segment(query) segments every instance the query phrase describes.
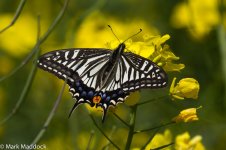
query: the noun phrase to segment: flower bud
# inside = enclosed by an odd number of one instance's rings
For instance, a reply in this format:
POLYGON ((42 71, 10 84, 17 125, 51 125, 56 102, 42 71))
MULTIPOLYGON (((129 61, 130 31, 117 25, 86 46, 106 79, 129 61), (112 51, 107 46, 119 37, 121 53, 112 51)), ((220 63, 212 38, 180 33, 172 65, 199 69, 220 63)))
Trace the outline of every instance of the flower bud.
POLYGON ((170 94, 171 94, 173 98, 180 99, 189 98, 196 99, 198 98, 198 94, 199 92, 200 86, 198 82, 198 81, 193 78, 186 78, 182 79, 178 82, 176 86, 175 85, 176 78, 174 78, 170 88, 170 94))

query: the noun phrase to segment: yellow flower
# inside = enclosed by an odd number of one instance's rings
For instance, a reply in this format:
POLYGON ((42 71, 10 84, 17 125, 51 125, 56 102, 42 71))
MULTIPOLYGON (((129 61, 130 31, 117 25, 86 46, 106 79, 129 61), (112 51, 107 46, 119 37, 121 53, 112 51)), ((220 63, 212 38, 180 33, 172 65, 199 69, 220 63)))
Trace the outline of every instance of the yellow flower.
POLYGON ((195 38, 199 39, 203 37, 211 31, 219 22, 220 18, 218 2, 217 0, 187 0, 189 1, 182 2, 177 5, 174 9, 171 19, 172 25, 176 28, 181 28, 188 27, 190 32, 195 38))
POLYGON ((171 94, 173 98, 180 99, 189 98, 196 99, 198 98, 198 94, 199 92, 200 86, 198 82, 198 81, 193 78, 186 78, 182 79, 178 82, 176 86, 175 85, 176 78, 174 78, 171 85, 170 90, 170 94, 171 94))
MULTIPOLYGON (((156 134, 149 144, 145 147, 145 150, 148 150, 157 148, 164 145, 168 144, 172 142, 172 135, 170 131, 171 130, 166 129, 168 130, 165 130, 163 134, 159 134, 161 133, 156 134)), ((164 148, 164 150, 169 150, 171 149, 170 145, 169 147, 164 148)))
POLYGON ((165 71, 167 72, 174 71, 178 71, 182 70, 185 66, 184 64, 175 64, 174 61, 179 60, 179 57, 175 56, 173 52, 171 50, 169 46, 165 44, 163 47, 160 47, 156 46, 156 48, 155 53, 152 54, 150 58, 156 63, 160 66, 162 66, 165 71))
POLYGON ((184 123, 189 122, 200 120, 199 119, 197 115, 197 108, 190 108, 188 109, 182 110, 179 115, 173 118, 173 121, 177 123, 180 122, 186 122, 184 123))
POLYGON ((191 138, 188 132, 184 132, 186 133, 181 134, 176 137, 175 145, 175 149, 178 150, 205 150, 205 148, 201 142, 202 141, 202 137, 199 135, 194 136, 196 137, 191 138))
MULTIPOLYGON (((123 41, 133 34, 139 31, 140 27, 141 28, 146 32, 144 33, 150 33, 154 35, 158 35, 158 32, 156 28, 152 27, 149 25, 143 20, 129 20, 128 22, 124 21, 121 21, 111 16, 106 16, 102 13, 98 11, 94 11, 96 12, 93 12, 84 20, 79 29, 77 32, 76 37, 74 43, 75 43, 75 47, 91 47, 102 48, 106 47, 106 43, 113 41, 115 41, 115 44, 117 46, 113 46, 112 49, 116 48, 119 44, 119 41, 116 41, 116 37, 112 34, 111 30, 107 27, 108 23, 112 27, 117 37, 123 41)), ((138 38, 139 39, 142 35, 142 33, 135 37, 136 39, 138 38)))
MULTIPOLYGON (((135 51, 131 51, 133 52, 136 54, 137 54, 146 58, 148 58, 154 62, 158 65, 163 67, 164 70, 168 72, 171 71, 178 71, 184 68, 184 64, 174 64, 173 61, 178 60, 179 60, 179 57, 175 56, 168 45, 164 44, 170 37, 168 34, 161 36, 155 36, 145 35, 143 38, 143 42, 134 42, 129 46, 134 48, 135 51), (136 48, 132 45, 139 45, 137 44, 141 45, 140 47, 136 46, 136 48)), ((132 49, 134 49, 133 48, 129 48, 132 49)))
MULTIPOLYGON (((19 57, 29 52, 30 50, 36 42, 37 34, 37 21, 30 15, 21 15, 19 19, 17 21, 15 25, 4 32, 0 35, 0 48, 1 48, 11 55, 18 57, 19 57)), ((11 20, 13 17, 13 15, 5 14, 0 16, 1 20, 1 22, 0 29, 1 29, 7 25, 11 20)))

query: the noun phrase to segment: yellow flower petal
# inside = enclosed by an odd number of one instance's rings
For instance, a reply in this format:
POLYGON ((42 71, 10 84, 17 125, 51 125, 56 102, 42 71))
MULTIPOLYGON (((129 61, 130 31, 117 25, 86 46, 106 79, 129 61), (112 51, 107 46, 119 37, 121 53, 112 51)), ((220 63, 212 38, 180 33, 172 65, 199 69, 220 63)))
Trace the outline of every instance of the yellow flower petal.
MULTIPOLYGON (((172 135, 170 131, 171 130, 166 129, 168 130, 165 130, 163 134, 159 134, 161 133, 156 134, 152 140, 150 142, 145 148, 145 150, 148 150, 157 148, 164 145, 168 144, 172 142, 172 135)), ((170 147, 166 147, 165 149, 164 147, 164 150, 168 150, 172 149, 170 147)))
MULTIPOLYGON (((0 47, 8 53, 13 56, 18 57, 22 56, 31 50, 29 49, 32 48, 36 41, 37 31, 37 26, 36 19, 33 18, 32 15, 21 15, 17 22, 14 26, 10 28, 5 32, 3 32, 0 36, 0 47)), ((5 14, 0 16, 1 20, 1 25, 5 25, 3 26, 5 27, 8 23, 13 17, 14 16, 7 14, 5 14)), ((0 27, 1 30, 3 27, 0 27)))
POLYGON ((205 150, 205 148, 202 143, 202 137, 199 135, 197 135, 194 137, 192 139, 188 132, 184 132, 186 133, 181 134, 176 137, 175 144, 175 150, 205 150))
POLYGON ((176 64, 169 62, 165 63, 165 65, 163 67, 163 68, 166 72, 179 71, 185 68, 185 65, 183 64, 176 64))
POLYGON ((182 110, 179 115, 173 118, 173 121, 177 123, 180 122, 190 122, 197 121, 199 119, 197 115, 197 108, 191 108, 183 110, 182 110))
POLYGON ((182 28, 186 27, 190 30, 188 30, 193 37, 197 39, 201 39, 202 38, 212 30, 215 26, 219 24, 221 14, 220 16, 218 5, 218 1, 216 0, 187 0, 186 2, 182 2, 175 6, 171 19, 171 24, 176 28, 182 28))
POLYGON ((173 80, 173 87, 172 85, 170 89, 170 93, 174 98, 178 98, 177 97, 197 99, 198 97, 198 95, 200 87, 198 81, 193 78, 186 78, 182 79, 178 82, 176 86, 174 86, 175 84, 173 80))

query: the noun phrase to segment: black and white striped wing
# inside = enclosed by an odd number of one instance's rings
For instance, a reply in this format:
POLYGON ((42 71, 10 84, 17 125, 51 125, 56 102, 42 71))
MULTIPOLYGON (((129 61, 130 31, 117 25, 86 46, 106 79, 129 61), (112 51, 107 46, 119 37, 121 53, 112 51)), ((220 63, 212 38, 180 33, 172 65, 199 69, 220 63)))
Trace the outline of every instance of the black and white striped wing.
POLYGON ((167 75, 164 70, 151 61, 147 59, 137 55, 129 52, 130 53, 126 53, 122 54, 121 59, 120 66, 117 71, 118 73, 120 72, 121 80, 121 88, 126 92, 134 91, 138 89, 145 88, 161 88, 166 86, 167 84, 167 75), (122 70, 124 71, 120 71, 120 70, 122 70))
POLYGON ((109 58, 112 54, 112 51, 107 49, 66 49, 64 50, 59 50, 50 52, 43 55, 38 59, 38 66, 44 70, 54 74, 59 78, 65 80, 66 78, 68 79, 67 83, 69 86, 69 91, 76 100, 75 104, 71 110, 70 115, 77 106, 83 103, 87 103, 94 108, 95 104, 93 98, 96 96, 101 95, 101 101, 95 106, 103 108, 103 116, 102 121, 105 118, 107 110, 110 105, 115 106, 119 103, 123 102, 126 97, 129 93, 125 93, 122 89, 118 88, 108 91, 98 89, 98 88, 102 74, 105 70, 108 65, 109 58))
POLYGON ((111 56, 112 52, 111 50, 105 49, 65 49, 61 50, 58 50, 47 53, 41 56, 38 61, 38 66, 43 69, 54 74, 61 79, 65 80, 67 77, 70 82, 75 82, 75 80, 80 80, 89 87, 96 89, 98 72, 100 72, 104 65, 109 61, 109 57, 111 56))

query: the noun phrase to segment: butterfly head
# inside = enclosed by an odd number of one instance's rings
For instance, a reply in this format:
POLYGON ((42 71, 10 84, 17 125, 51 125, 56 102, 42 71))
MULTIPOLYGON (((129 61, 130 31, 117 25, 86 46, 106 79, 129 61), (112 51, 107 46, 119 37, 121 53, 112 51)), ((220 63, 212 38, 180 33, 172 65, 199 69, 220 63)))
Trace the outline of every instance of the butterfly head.
POLYGON ((116 48, 121 52, 123 52, 126 47, 125 43, 120 43, 118 47, 116 48))

